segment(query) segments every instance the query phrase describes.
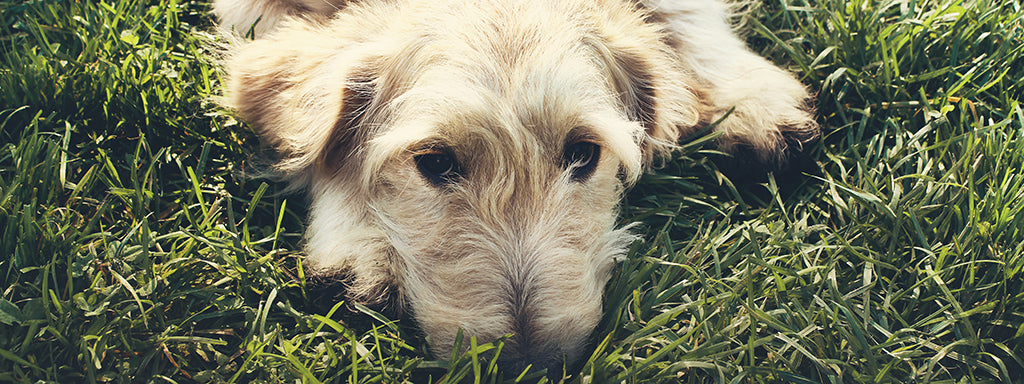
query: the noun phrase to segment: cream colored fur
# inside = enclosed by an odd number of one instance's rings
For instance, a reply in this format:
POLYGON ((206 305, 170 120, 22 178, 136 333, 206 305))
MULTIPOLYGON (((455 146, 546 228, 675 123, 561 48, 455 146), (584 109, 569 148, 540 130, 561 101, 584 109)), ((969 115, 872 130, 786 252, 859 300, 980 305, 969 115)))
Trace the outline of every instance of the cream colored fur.
POLYGON ((226 104, 255 127, 281 157, 276 169, 296 186, 308 188, 312 202, 306 249, 308 265, 319 274, 348 276, 351 298, 370 303, 386 301, 412 311, 435 353, 445 357, 459 328, 483 341, 515 333, 501 356, 514 364, 553 368, 578 358, 601 315, 601 294, 615 259, 622 256, 635 237, 615 225, 620 194, 637 179, 651 159, 671 151, 678 139, 736 108, 719 126, 722 148, 750 147, 766 161, 779 160, 789 144, 799 144, 816 136, 816 127, 804 105, 809 95, 795 78, 750 52, 730 30, 722 4, 711 0, 671 1, 581 0, 374 0, 350 1, 216 0, 215 10, 224 28, 254 33, 256 39, 233 46, 227 64, 226 104), (440 149, 449 152, 461 168, 451 183, 433 183, 417 166, 417 155, 440 149), (599 145, 601 153, 593 173, 579 179, 564 160, 567 146, 582 141, 599 145))

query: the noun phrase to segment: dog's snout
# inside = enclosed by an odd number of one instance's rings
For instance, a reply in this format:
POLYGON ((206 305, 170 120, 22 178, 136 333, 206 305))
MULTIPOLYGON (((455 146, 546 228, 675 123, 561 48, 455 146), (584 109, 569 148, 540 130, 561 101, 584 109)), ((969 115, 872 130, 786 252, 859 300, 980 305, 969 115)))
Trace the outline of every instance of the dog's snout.
POLYGON ((534 313, 522 303, 513 303, 513 310, 516 314, 511 338, 507 340, 498 358, 499 364, 506 376, 518 376, 529 367, 529 374, 547 370, 550 377, 555 367, 560 367, 560 362, 564 359, 563 353, 559 352, 562 348, 549 337, 543 337, 534 323, 534 313))

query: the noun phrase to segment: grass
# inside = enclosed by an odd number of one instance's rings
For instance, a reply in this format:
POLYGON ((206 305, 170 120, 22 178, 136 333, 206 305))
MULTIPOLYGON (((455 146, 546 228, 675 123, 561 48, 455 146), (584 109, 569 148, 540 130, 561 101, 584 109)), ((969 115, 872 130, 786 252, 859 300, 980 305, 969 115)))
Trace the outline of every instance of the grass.
MULTIPOLYGON (((607 287, 604 319, 595 333, 593 353, 566 382, 811 383, 892 382, 924 383, 1021 382, 1024 378, 1024 114, 1024 11, 1018 1, 868 0, 785 0, 751 4, 741 21, 752 47, 796 71, 815 89, 824 138, 811 149, 805 168, 758 182, 731 182, 716 166, 722 156, 694 141, 628 195, 621 222, 641 221, 644 234, 607 287)), ((428 359, 424 342, 408 319, 390 320, 364 307, 355 313, 308 285, 298 253, 305 214, 301 197, 278 194, 281 185, 242 176, 257 142, 249 130, 210 104, 220 76, 202 42, 211 26, 205 2, 169 0, 0 1, 0 382, 546 382, 536 374, 503 377, 484 356, 501 344, 463 340, 470 350, 441 362, 428 359)))

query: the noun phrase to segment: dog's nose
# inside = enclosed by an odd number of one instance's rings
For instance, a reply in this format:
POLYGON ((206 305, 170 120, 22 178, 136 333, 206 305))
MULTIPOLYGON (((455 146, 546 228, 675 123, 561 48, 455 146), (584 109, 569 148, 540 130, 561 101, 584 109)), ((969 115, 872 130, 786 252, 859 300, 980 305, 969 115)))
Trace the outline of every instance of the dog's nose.
POLYGON ((516 378, 528 368, 527 376, 547 370, 546 376, 550 378, 556 378, 562 376, 564 362, 565 358, 563 354, 555 351, 533 347, 528 343, 517 343, 514 339, 512 342, 505 345, 498 357, 498 366, 503 374, 507 377, 516 378))
POLYGON ((562 366, 560 361, 555 365, 553 361, 547 360, 513 359, 505 359, 498 357, 498 367, 506 378, 516 378, 529 368, 529 372, 525 372, 527 376, 536 374, 547 371, 545 375, 549 378, 557 378, 562 376, 562 366))

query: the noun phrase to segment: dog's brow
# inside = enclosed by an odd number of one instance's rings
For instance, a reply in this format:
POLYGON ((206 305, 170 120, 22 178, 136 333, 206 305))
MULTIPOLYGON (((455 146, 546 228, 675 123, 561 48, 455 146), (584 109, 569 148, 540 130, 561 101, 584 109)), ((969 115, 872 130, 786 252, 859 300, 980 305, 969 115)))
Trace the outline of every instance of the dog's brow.
POLYGON ((433 133, 418 140, 411 141, 411 143, 406 146, 406 151, 414 155, 434 153, 447 151, 451 151, 455 146, 452 139, 441 132, 439 133, 433 133))
POLYGON ((451 147, 446 140, 440 138, 432 137, 416 142, 408 147, 408 151, 415 155, 420 154, 443 152, 446 149, 451 147))
POLYGON ((593 129, 583 126, 578 126, 573 128, 566 134, 565 143, 572 143, 584 141, 589 142, 598 143, 602 142, 600 135, 596 133, 593 129))

